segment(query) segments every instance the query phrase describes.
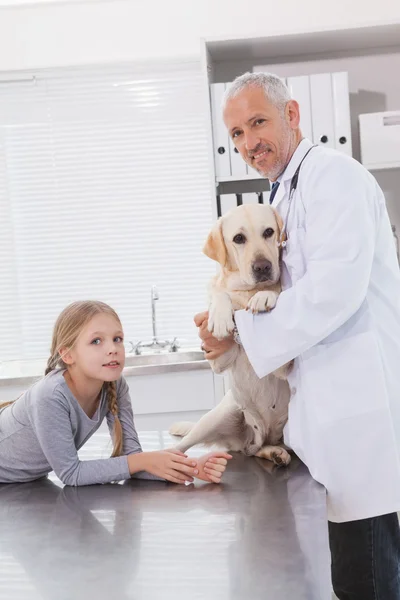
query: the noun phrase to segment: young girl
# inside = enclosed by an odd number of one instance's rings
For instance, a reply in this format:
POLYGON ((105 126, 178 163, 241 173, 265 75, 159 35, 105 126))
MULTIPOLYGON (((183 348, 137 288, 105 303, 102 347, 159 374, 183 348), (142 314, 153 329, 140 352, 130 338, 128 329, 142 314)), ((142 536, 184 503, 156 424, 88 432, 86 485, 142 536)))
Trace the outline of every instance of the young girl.
POLYGON ((160 478, 182 484, 196 477, 206 481, 218 483, 231 455, 221 452, 215 452, 194 460, 174 449, 143 453, 135 428, 128 385, 121 375, 125 360, 122 325, 115 311, 103 302, 84 301, 71 304, 61 313, 54 327, 51 351, 44 377, 13 402, 0 404, 0 483, 27 482, 44 476, 53 470, 64 484, 76 486, 105 483, 127 479, 132 476, 146 478, 160 478), (114 446, 111 458, 85 461, 79 460, 77 452, 100 426, 106 416, 114 446))

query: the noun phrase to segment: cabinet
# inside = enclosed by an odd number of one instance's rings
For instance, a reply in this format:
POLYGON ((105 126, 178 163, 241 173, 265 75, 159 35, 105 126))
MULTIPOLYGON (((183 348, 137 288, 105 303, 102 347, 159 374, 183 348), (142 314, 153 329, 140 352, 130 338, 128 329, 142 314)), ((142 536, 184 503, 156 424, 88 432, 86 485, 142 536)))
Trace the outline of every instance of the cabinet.
MULTIPOLYGON (((150 375, 126 376, 131 398, 137 428, 150 430, 161 428, 168 429, 173 422, 179 420, 197 421, 203 414, 214 407, 222 398, 224 392, 223 379, 219 376, 215 376, 211 369, 200 369, 188 371, 170 372, 150 375)), ((15 379, 11 380, 9 385, 3 380, 0 386, 0 403, 16 399, 34 382, 35 378, 22 380, 19 384, 15 379)))
POLYGON ((390 111, 359 115, 360 138, 361 150, 361 158, 362 162, 367 169, 374 170, 396 168, 400 168, 400 110, 398 111, 390 111))

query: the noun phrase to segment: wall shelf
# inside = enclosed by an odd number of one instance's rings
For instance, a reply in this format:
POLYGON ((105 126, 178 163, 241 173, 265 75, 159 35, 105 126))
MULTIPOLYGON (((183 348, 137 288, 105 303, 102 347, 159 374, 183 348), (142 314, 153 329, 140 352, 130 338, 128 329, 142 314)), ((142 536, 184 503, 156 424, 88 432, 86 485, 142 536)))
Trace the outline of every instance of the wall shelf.
POLYGON ((235 176, 225 177, 216 177, 216 181, 217 185, 220 183, 232 182, 239 181, 257 181, 260 179, 264 179, 260 176, 254 175, 246 175, 248 176, 239 177, 239 178, 235 176))
POLYGON ((371 164, 364 164, 363 162, 363 166, 370 171, 382 170, 399 169, 400 169, 400 161, 398 162, 389 163, 371 164))
POLYGON ((315 30, 301 31, 290 34, 259 37, 246 37, 234 39, 219 38, 203 39, 210 62, 254 60, 268 57, 271 61, 296 58, 312 55, 349 52, 378 49, 398 45, 400 38, 400 23, 386 23, 370 26, 364 26, 355 28, 315 30))

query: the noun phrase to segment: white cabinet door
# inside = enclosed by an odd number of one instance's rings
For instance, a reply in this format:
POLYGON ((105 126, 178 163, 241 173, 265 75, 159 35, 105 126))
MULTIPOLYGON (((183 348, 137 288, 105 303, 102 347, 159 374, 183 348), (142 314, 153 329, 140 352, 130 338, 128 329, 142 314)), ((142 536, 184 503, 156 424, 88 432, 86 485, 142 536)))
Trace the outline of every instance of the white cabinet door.
POLYGON ((145 375, 141 376, 128 377, 127 382, 129 386, 131 399, 134 412, 136 415, 175 412, 201 411, 213 408, 215 404, 213 374, 211 370, 194 370, 184 372, 166 373, 149 376, 145 375))

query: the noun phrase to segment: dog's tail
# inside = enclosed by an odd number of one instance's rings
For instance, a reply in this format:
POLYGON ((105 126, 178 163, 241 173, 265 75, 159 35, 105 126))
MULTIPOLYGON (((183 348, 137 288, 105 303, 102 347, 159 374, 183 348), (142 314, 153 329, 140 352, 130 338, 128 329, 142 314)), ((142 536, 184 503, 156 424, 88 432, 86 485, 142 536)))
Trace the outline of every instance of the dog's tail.
POLYGON ((169 432, 171 435, 183 437, 189 433, 195 424, 195 423, 191 422, 184 421, 175 423, 170 427, 169 432))

